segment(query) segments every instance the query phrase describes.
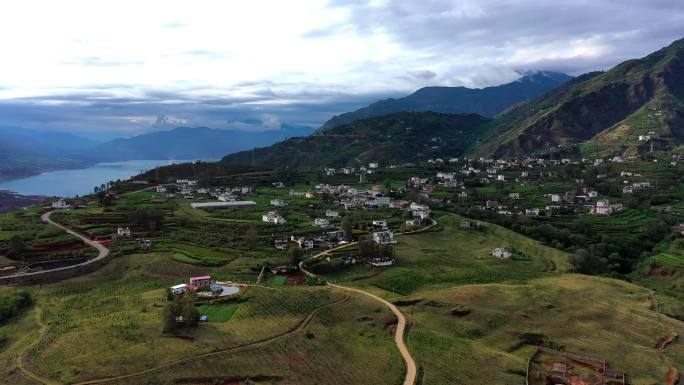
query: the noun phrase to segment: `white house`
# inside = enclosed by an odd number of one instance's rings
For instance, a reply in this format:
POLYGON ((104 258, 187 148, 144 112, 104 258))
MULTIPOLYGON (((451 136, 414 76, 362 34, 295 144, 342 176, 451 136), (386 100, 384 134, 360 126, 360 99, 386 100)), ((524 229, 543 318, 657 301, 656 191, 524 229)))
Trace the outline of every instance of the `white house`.
POLYGON ((540 210, 539 208, 527 208, 525 212, 527 216, 539 216, 540 210))
POLYGON ((392 231, 386 230, 387 231, 374 232, 373 235, 373 240, 377 243, 382 245, 391 244, 396 244, 397 242, 392 231))
POLYGON ((120 227, 118 227, 117 230, 117 235, 120 237, 129 237, 131 236, 131 232, 129 227, 124 228, 120 227))
POLYGON ((70 207, 70 206, 67 202, 62 199, 60 199, 52 203, 52 208, 59 209, 66 209, 70 207))
POLYGON ((222 193, 217 196, 217 197, 219 201, 224 202, 228 202, 235 201, 236 199, 234 196, 229 193, 222 193))
POLYGON ((277 224, 283 224, 287 223, 285 219, 276 212, 275 211, 271 211, 262 216, 262 221, 265 222, 277 224))
POLYGON ((373 227, 383 229, 387 229, 388 227, 387 221, 385 220, 373 220, 372 223, 373 227))
POLYGON ((395 262, 396 261, 392 258, 375 258, 371 259, 370 264, 375 267, 385 267, 392 266, 395 262))
POLYGON ((505 176, 503 175, 497 175, 497 180, 500 181, 505 181, 505 176))
POLYGON ((370 164, 369 162, 368 168, 372 169, 376 169, 379 168, 379 164, 376 162, 371 162, 370 164))
POLYGON ((276 206, 281 207, 286 205, 285 201, 281 199, 272 199, 270 202, 270 203, 272 206, 276 206))
POLYGON ((602 200, 604 201, 597 201, 595 211, 597 215, 608 215, 612 214, 613 210, 613 209, 607 200, 602 200))
POLYGON ((507 248, 496 248, 494 249, 493 249, 491 255, 499 259, 507 259, 511 257, 511 250, 507 248))
POLYGON ((512 192, 510 193, 509 194, 509 198, 512 199, 520 199, 520 194, 517 192, 512 192))
POLYGON ((163 193, 167 192, 167 191, 166 187, 162 185, 158 185, 157 187, 156 185, 156 192, 159 193, 163 193))
POLYGON ((322 218, 315 218, 314 223, 317 226, 323 227, 327 227, 330 226, 330 222, 328 219, 322 218))
POLYGON ((326 210, 325 216, 329 218, 338 218, 339 216, 339 215, 338 211, 330 210, 326 210))
POLYGON ((560 202, 561 200, 561 198, 559 194, 551 194, 551 196, 550 197, 552 202, 560 202))
POLYGON ((419 226, 420 226, 421 222, 419 219, 411 219, 405 221, 405 226, 408 228, 413 228, 419 226))

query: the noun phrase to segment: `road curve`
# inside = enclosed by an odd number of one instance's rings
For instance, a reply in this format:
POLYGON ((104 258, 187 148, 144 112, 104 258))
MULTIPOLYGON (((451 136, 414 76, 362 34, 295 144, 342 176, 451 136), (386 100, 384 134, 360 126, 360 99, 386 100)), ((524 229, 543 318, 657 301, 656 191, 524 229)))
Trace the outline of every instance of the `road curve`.
POLYGON ((92 240, 70 229, 65 226, 53 221, 50 217, 56 210, 52 210, 41 215, 41 220, 44 222, 61 229, 78 238, 88 245, 98 250, 99 253, 97 257, 78 264, 54 269, 37 271, 38 272, 20 273, 0 277, 0 283, 8 279, 20 277, 27 277, 48 274, 52 273, 56 271, 73 269, 100 261, 108 256, 110 252, 109 249, 99 243, 92 240))
MULTIPOLYGON (((378 296, 367 291, 335 284, 327 283, 328 286, 341 290, 359 293, 369 297, 379 302, 388 308, 394 313, 398 320, 397 328, 395 334, 395 342, 406 364, 406 376, 402 385, 412 385, 416 382, 417 370, 415 362, 404 342, 404 336, 406 328, 406 318, 396 306, 390 302, 378 296)), ((326 250, 312 256, 308 260, 316 259, 328 254, 332 251, 352 246, 359 242, 350 242, 350 243, 326 250)), ((394 234, 397 236, 415 234, 423 232, 437 225, 437 221, 432 218, 432 223, 424 228, 412 231, 394 234)), ((317 276, 304 268, 304 261, 300 261, 299 266, 300 270, 309 276, 317 276)))

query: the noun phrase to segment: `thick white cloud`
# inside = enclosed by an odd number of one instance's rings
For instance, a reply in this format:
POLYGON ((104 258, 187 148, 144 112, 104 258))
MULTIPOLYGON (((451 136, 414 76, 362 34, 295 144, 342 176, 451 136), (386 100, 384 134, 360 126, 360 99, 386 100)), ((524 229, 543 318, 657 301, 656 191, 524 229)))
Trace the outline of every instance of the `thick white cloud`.
POLYGON ((562 2, 547 0, 403 0, 337 1, 303 0, 158 1, 26 0, 0 2, 0 99, 4 108, 22 106, 11 121, 0 116, 0 122, 48 129, 67 128, 86 130, 100 122, 105 129, 133 131, 175 123, 216 126, 251 117, 315 125, 331 114, 381 95, 399 95, 425 85, 461 85, 480 87, 513 80, 521 70, 546 69, 577 73, 606 68, 628 58, 642 56, 684 36, 684 3, 680 0, 629 1, 607 0, 581 0, 562 2))

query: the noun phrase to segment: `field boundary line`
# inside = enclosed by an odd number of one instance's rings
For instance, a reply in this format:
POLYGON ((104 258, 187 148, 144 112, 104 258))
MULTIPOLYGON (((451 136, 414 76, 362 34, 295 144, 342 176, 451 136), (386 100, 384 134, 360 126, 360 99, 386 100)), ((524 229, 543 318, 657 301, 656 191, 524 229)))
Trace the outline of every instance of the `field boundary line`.
POLYGON ((317 314, 326 309, 336 307, 344 304, 350 301, 351 297, 347 295, 343 298, 335 302, 320 306, 312 311, 301 321, 289 331, 261 340, 249 343, 198 355, 196 356, 163 364, 156 367, 133 373, 114 377, 97 379, 73 383, 73 385, 105 384, 152 374, 181 365, 202 359, 221 355, 227 353, 231 353, 254 349, 283 341, 292 337, 300 334, 306 330, 317 314))

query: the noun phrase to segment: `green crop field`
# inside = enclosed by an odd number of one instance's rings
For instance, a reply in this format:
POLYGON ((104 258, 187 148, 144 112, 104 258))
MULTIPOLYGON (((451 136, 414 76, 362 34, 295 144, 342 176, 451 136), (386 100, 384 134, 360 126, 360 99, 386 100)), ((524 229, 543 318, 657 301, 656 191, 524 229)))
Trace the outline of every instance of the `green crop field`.
POLYGON ((201 315, 206 315, 208 322, 226 322, 232 318, 238 308, 238 304, 234 303, 228 304, 207 304, 199 306, 198 310, 201 315))

